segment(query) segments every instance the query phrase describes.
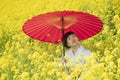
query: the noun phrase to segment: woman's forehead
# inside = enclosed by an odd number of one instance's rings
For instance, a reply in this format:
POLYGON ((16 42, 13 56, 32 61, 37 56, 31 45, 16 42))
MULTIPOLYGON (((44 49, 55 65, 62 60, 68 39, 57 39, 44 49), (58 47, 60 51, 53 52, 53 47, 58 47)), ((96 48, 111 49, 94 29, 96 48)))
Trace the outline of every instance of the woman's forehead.
POLYGON ((67 37, 68 38, 73 36, 77 36, 74 34, 72 34, 67 37))

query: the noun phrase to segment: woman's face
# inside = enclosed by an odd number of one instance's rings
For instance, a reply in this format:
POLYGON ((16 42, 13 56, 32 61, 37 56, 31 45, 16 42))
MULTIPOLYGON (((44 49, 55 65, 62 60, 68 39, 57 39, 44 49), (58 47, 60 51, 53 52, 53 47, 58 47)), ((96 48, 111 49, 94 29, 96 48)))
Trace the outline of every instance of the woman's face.
POLYGON ((71 34, 67 39, 67 44, 69 47, 73 47, 77 45, 78 45, 79 41, 79 39, 75 34, 71 34))

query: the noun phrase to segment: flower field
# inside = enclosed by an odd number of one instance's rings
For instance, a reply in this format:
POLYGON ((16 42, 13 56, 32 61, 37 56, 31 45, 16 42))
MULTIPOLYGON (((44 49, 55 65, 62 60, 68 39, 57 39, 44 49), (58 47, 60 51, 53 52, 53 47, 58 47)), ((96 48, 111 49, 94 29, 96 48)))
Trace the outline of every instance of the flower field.
MULTIPOLYGON (((120 5, 119 0, 0 0, 0 54, 0 80, 78 80, 78 76, 80 75, 83 80, 120 80, 120 5), (29 19, 36 15, 48 12, 59 11, 66 10, 68 10, 81 11, 93 14, 97 16, 102 20, 104 24, 103 26, 103 30, 98 34, 93 37, 83 41, 80 41, 80 44, 86 48, 92 51, 92 52, 91 56, 87 57, 85 57, 86 63, 85 65, 80 64, 79 63, 75 69, 73 66, 73 62, 71 61, 66 64, 66 65, 70 67, 69 72, 66 70, 66 66, 64 64, 60 66, 57 65, 59 65, 62 54, 62 46, 61 44, 57 44, 47 43, 35 40, 32 39, 23 33, 22 28, 23 24, 29 19)), ((79 62, 80 60, 81 59, 76 60, 79 62)))

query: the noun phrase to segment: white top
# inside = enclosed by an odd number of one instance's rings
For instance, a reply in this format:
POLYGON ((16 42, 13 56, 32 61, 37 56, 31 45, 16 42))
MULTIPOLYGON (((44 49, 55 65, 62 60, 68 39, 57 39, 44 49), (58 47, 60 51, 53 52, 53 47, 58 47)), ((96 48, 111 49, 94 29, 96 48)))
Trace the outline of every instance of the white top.
POLYGON ((91 53, 91 51, 82 47, 81 45, 76 52, 77 53, 73 54, 72 49, 70 49, 65 52, 65 56, 68 56, 67 61, 71 60, 72 58, 75 64, 78 64, 77 58, 80 58, 81 65, 82 64, 86 63, 85 62, 83 58, 85 57, 83 56, 89 56, 91 53))

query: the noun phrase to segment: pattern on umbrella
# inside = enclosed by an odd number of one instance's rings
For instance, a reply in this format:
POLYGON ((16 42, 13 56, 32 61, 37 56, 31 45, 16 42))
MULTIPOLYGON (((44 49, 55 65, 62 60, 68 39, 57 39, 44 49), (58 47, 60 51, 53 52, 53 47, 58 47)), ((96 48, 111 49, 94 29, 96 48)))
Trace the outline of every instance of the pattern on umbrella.
POLYGON ((68 11, 57 11, 55 12, 50 12, 45 14, 41 14, 32 18, 27 21, 26 22, 23 26, 23 30, 25 33, 26 34, 35 39, 46 42, 59 43, 62 41, 63 34, 64 34, 71 31, 75 33, 79 38, 80 40, 84 40, 92 36, 97 34, 98 33, 102 30, 103 24, 101 20, 97 17, 91 14, 86 13, 82 12, 68 11), (64 28, 64 33, 62 33, 62 31, 64 28))

